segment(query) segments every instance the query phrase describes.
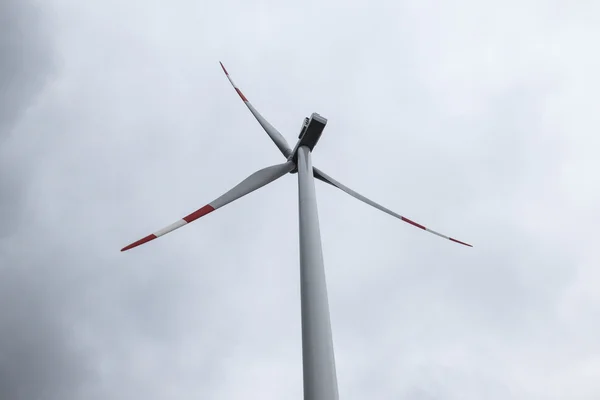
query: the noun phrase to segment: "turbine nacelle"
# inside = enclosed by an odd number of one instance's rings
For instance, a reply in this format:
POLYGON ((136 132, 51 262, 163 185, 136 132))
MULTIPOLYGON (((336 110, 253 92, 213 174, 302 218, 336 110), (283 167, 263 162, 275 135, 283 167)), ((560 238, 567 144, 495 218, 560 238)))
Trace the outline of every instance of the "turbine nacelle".
MULTIPOLYGON (((288 158, 288 161, 293 161, 297 166, 298 149, 303 146, 307 147, 312 151, 318 142, 327 123, 327 119, 316 113, 312 113, 310 118, 306 117, 304 120, 300 133, 298 137, 299 139, 291 154, 288 158)), ((291 173, 295 173, 298 171, 296 167, 291 173)))

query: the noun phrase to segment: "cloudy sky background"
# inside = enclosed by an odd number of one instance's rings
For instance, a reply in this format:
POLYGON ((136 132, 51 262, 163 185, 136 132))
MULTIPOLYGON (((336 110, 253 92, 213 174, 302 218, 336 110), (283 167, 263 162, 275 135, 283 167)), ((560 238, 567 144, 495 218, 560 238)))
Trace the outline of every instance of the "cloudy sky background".
POLYGON ((600 32, 600 4, 592 1, 419 1, 222 2, 114 0, 99 2, 3 0, 0 7, 0 399, 297 399, 302 397, 296 178, 286 177, 164 238, 124 254, 118 249, 213 200, 254 171, 283 159, 232 89, 217 63, 221 59, 249 99, 294 144, 303 117, 317 111, 330 120, 313 158, 314 164, 350 187, 416 221, 476 245, 471 250, 421 232, 317 181, 317 189, 341 399, 597 399, 600 395, 600 318, 598 226, 600 219, 600 146, 598 105, 600 58, 595 50, 600 32))

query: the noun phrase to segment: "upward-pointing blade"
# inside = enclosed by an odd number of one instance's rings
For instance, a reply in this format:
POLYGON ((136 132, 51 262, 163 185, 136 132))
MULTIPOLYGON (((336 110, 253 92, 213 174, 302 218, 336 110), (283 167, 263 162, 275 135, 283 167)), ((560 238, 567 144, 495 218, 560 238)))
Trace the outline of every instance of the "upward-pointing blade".
POLYGON ((315 167, 313 169, 314 177, 337 188, 362 201, 384 212, 397 218, 418 228, 422 229, 438 236, 469 247, 474 247, 471 245, 466 243, 442 234, 427 228, 424 226, 392 211, 380 205, 356 192, 337 181, 315 167))
POLYGON ((228 79, 244 103, 260 124, 275 144, 287 159, 291 155, 292 151, 289 145, 285 139, 278 130, 269 123, 254 107, 248 100, 241 91, 235 84, 222 63, 220 62, 222 68, 228 79))
POLYGON ((172 224, 129 245, 120 250, 125 251, 155 239, 181 227, 187 224, 252 192, 262 187, 288 173, 292 171, 295 166, 293 162, 289 161, 288 162, 268 167, 260 170, 254 173, 230 190, 210 203, 172 224))

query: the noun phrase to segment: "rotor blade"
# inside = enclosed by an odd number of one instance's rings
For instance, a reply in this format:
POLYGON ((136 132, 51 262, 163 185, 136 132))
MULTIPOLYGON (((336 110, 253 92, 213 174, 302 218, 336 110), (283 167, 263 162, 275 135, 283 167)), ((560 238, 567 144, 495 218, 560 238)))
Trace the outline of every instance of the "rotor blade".
POLYGON ((278 130, 269 123, 254 107, 248 100, 241 91, 235 84, 222 63, 220 62, 221 67, 232 85, 244 103, 260 124, 275 144, 287 159, 291 155, 292 151, 289 145, 285 139, 278 130))
POLYGON ((469 247, 474 247, 471 245, 427 228, 424 226, 392 211, 380 205, 356 192, 337 181, 315 167, 313 168, 314 177, 322 181, 340 189, 345 192, 354 197, 384 212, 397 218, 414 226, 449 240, 469 247))
POLYGON ((274 165, 260 170, 254 173, 230 190, 210 203, 172 224, 129 245, 120 250, 125 251, 155 239, 183 226, 254 191, 292 171, 295 166, 293 162, 290 161, 283 164, 274 165))

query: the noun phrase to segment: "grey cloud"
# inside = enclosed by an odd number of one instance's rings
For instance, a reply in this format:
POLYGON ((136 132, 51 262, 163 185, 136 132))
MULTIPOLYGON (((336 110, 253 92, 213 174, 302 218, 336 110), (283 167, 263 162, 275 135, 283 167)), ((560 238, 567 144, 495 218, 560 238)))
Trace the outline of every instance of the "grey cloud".
POLYGON ((47 78, 52 69, 50 44, 43 25, 44 21, 39 16, 39 11, 36 6, 25 1, 13 0, 7 0, 0 2, 0 13, 2 20, 0 27, 0 140, 4 140, 23 111, 29 106, 47 78))
POLYGON ((19 203, 23 201, 22 163, 28 161, 26 153, 19 156, 25 158, 15 163, 7 142, 19 118, 35 99, 35 95, 40 91, 52 70, 51 48, 44 27, 44 21, 39 16, 39 10, 29 2, 17 0, 7 0, 0 3, 0 222, 0 237, 10 234, 17 224, 21 210, 19 203))
POLYGON ((27 251, 19 253, 19 243, 10 238, 20 222, 28 183, 24 178, 23 172, 32 161, 27 154, 17 154, 11 145, 12 134, 21 117, 35 99, 52 70, 51 49, 36 7, 28 2, 17 0, 0 1, 0 399, 20 400, 44 398, 52 400, 74 398, 84 367, 81 356, 71 342, 67 315, 68 303, 66 297, 69 292, 61 278, 65 277, 57 260, 47 254, 41 259, 31 259, 27 251))
POLYGON ((8 255, 12 251, 6 246, 0 246, 0 398, 20 400, 43 398, 52 400, 77 398, 77 390, 86 373, 82 355, 73 342, 69 321, 69 295, 73 291, 64 279, 65 275, 56 259, 47 256, 44 266, 23 262, 28 257, 22 253, 12 257, 8 255))

